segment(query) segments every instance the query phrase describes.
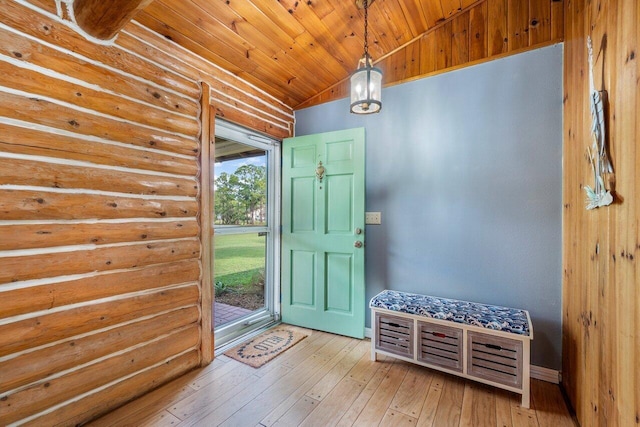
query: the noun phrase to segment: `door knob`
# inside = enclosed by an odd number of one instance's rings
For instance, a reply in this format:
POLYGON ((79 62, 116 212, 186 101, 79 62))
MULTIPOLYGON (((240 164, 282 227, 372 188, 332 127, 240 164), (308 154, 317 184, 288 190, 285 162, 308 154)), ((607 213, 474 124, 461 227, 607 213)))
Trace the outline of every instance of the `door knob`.
POLYGON ((363 245, 362 241, 357 240, 357 241, 354 242, 354 247, 359 248, 361 248, 363 245))
POLYGON ((358 235, 362 234, 362 229, 360 228, 356 228, 355 230, 355 234, 358 235))

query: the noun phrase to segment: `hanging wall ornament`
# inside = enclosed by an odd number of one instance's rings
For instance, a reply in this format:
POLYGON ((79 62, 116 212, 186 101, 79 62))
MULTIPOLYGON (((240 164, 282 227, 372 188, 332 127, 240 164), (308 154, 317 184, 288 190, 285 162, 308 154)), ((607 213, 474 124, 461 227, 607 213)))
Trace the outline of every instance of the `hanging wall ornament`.
POLYGON ((593 188, 589 186, 584 187, 587 194, 587 204, 586 208, 589 210, 604 206, 610 205, 613 201, 613 196, 605 187, 604 175, 613 173, 613 168, 607 153, 606 140, 605 113, 605 104, 607 101, 607 92, 603 90, 598 92, 595 88, 593 72, 593 51, 591 38, 587 37, 587 43, 589 66, 590 92, 590 104, 592 123, 591 129, 592 143, 591 147, 587 149, 594 176, 595 183, 593 188))

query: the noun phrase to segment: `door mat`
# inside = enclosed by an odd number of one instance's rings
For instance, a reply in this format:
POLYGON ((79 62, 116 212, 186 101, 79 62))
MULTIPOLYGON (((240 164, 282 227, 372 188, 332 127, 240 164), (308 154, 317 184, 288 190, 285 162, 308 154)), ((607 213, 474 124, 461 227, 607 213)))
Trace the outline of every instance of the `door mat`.
POLYGON ((283 326, 269 330, 258 336, 225 352, 225 355, 255 368, 258 368, 279 355, 283 353, 308 336, 305 330, 298 328, 283 326))

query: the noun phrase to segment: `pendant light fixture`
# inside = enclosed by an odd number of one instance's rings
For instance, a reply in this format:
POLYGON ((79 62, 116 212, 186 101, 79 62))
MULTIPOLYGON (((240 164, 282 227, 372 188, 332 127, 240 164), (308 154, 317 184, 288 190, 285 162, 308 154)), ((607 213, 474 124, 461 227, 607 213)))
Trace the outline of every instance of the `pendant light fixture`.
POLYGON ((380 69, 373 67, 373 61, 368 51, 368 6, 374 0, 360 0, 355 3, 363 3, 364 9, 364 53, 362 57, 359 61, 357 70, 353 73, 350 79, 351 89, 351 100, 350 109, 351 113, 360 114, 368 114, 380 112, 382 105, 381 100, 382 78, 382 72, 380 69))

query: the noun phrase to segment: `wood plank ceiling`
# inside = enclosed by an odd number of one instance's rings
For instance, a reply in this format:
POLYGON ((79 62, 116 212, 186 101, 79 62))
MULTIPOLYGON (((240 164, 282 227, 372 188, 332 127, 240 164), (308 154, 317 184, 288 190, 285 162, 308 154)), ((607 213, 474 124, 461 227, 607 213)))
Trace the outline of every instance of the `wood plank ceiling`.
MULTIPOLYGON (((237 75, 294 108, 349 76, 363 52, 364 12, 351 0, 155 0, 135 17, 137 21, 203 57, 237 75)), ((369 38, 370 52, 376 61, 381 59, 421 36, 440 23, 466 10, 479 1, 473 0, 376 0, 369 8, 369 38)))

